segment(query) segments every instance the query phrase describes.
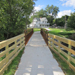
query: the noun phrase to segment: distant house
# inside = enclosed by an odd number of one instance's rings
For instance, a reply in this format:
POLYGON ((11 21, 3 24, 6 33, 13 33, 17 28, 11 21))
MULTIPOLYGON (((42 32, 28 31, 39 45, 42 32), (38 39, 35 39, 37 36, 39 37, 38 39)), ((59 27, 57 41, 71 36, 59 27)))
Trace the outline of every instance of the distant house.
POLYGON ((44 18, 34 18, 32 24, 31 22, 30 27, 35 28, 42 28, 49 27, 50 24, 46 22, 48 22, 49 21, 45 18, 47 17, 42 17, 44 18))

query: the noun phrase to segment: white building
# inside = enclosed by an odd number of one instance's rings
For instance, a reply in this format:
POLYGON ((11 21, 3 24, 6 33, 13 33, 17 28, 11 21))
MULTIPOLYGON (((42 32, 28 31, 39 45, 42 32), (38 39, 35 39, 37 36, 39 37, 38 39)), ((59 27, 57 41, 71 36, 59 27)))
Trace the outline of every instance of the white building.
POLYGON ((46 22, 48 22, 49 21, 45 18, 47 17, 42 17, 44 18, 34 18, 32 24, 31 22, 30 27, 35 28, 42 28, 49 27, 50 24, 46 22))

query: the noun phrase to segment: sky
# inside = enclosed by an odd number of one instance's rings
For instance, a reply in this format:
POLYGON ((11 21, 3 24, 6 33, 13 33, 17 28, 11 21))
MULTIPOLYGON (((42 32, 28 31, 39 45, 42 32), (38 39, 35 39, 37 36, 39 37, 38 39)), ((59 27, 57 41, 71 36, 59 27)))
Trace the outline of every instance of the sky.
POLYGON ((60 18, 65 15, 69 15, 70 17, 70 13, 74 12, 75 10, 75 0, 39 0, 35 1, 35 8, 33 8, 37 11, 39 11, 41 9, 45 9, 47 5, 51 6, 52 5, 59 7, 60 12, 59 10, 57 17, 58 18, 60 18))

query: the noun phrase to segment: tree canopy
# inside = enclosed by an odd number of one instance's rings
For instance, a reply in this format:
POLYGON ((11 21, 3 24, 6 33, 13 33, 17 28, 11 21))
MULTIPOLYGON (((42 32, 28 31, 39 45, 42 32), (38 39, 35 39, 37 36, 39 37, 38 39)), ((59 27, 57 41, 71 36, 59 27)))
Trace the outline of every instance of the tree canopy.
POLYGON ((73 13, 70 14, 72 15, 68 18, 67 25, 67 29, 75 29, 75 12, 73 13))
POLYGON ((27 24, 29 23, 29 18, 30 14, 32 11, 34 7, 35 2, 32 0, 0 0, 0 40, 7 39, 19 34, 23 33, 27 24))
POLYGON ((36 15, 31 16, 30 21, 32 22, 34 18, 46 17, 47 18, 49 23, 50 23, 51 26, 53 23, 54 18, 56 18, 57 14, 59 11, 59 7, 52 5, 51 6, 47 5, 45 9, 46 10, 42 9, 39 11, 34 14, 36 15))
POLYGON ((52 17, 53 15, 55 19, 57 15, 57 14, 59 11, 59 7, 52 5, 51 6, 47 5, 48 6, 44 9, 46 9, 46 13, 47 15, 52 14, 52 17))

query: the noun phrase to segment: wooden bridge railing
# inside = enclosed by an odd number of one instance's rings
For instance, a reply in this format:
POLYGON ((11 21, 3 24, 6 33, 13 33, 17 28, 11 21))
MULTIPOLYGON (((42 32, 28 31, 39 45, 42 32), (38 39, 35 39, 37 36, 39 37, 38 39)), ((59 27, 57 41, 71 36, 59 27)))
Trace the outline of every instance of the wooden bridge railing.
POLYGON ((12 61, 18 54, 25 46, 26 42, 27 43, 33 32, 33 29, 29 29, 25 31, 26 32, 22 34, 7 40, 0 42, 0 75, 3 75, 4 72, 12 61), (25 40, 25 38, 26 38, 26 39, 25 40))
POLYGON ((50 49, 51 47, 51 51, 52 50, 62 58, 69 66, 69 67, 75 71, 75 58, 71 56, 75 55, 75 50, 73 50, 73 47, 75 47, 75 41, 65 38, 60 37, 55 35, 49 34, 48 35, 48 45, 50 49))
POLYGON ((20 35, 10 39, 0 42, 0 49, 5 48, 5 50, 1 52, 0 53, 0 75, 3 75, 4 70, 6 70, 8 66, 11 62, 18 54, 20 51, 21 50, 25 47, 25 40, 24 42, 25 38, 24 36, 26 35, 24 33, 20 35))
POLYGON ((29 29, 25 30, 25 46, 32 35, 33 33, 33 28, 31 29, 29 29))
POLYGON ((41 28, 41 34, 43 37, 47 45, 48 45, 48 30, 41 28))
MULTIPOLYGON (((46 30, 42 29, 41 28, 41 33, 43 36, 47 44, 48 41, 48 47, 58 55, 59 55, 60 58, 61 56, 61 61, 63 59, 69 66, 74 72, 75 70, 75 41, 65 38, 60 37, 49 33, 46 33, 46 30), (47 35, 48 35, 48 36, 47 37, 47 35)), ((48 31, 47 30, 47 32, 48 32, 48 31)))

